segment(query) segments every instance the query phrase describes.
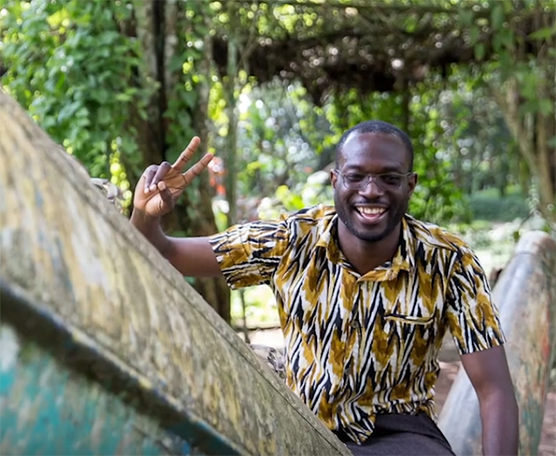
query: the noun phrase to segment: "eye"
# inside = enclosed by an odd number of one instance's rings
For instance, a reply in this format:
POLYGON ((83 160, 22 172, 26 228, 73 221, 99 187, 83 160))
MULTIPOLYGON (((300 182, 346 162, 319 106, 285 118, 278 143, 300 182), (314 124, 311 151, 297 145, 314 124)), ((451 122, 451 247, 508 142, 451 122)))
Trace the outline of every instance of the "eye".
POLYGON ((389 185, 400 185, 402 180, 402 176, 398 174, 384 174, 380 176, 380 178, 384 184, 389 185))
POLYGON ((357 183, 362 182, 365 178, 365 176, 361 174, 353 173, 349 173, 344 175, 344 179, 348 182, 353 183, 357 183))

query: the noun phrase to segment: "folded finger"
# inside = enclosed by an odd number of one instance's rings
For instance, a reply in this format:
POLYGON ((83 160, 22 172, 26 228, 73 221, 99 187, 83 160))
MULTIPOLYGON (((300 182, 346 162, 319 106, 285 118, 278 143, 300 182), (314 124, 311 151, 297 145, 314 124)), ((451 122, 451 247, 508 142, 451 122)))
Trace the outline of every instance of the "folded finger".
POLYGON ((165 161, 160 164, 152 180, 151 185, 151 189, 153 185, 154 186, 156 187, 160 181, 162 181, 168 172, 171 168, 171 164, 170 163, 165 161))
POLYGON ((143 174, 144 182, 144 189, 145 193, 148 193, 150 188, 152 184, 153 179, 156 173, 158 167, 156 165, 152 165, 147 168, 143 174))
POLYGON ((162 181, 158 183, 157 187, 159 191, 160 196, 163 202, 167 204, 172 204, 172 195, 169 189, 164 181, 162 181))

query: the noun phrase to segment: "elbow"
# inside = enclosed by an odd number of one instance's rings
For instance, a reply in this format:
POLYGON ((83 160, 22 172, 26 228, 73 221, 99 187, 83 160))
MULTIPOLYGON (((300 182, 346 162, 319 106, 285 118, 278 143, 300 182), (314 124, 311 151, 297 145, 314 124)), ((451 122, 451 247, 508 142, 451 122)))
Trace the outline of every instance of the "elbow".
POLYGON ((491 390, 478 395, 481 411, 492 410, 497 410, 501 413, 504 413, 509 420, 514 421, 517 426, 519 414, 519 407, 516 395, 513 387, 512 386, 504 388, 494 388, 491 390))
POLYGON ((164 240, 158 245, 158 250, 160 254, 172 264, 174 264, 175 259, 177 255, 177 250, 174 245, 172 241, 168 236, 164 236, 164 240))

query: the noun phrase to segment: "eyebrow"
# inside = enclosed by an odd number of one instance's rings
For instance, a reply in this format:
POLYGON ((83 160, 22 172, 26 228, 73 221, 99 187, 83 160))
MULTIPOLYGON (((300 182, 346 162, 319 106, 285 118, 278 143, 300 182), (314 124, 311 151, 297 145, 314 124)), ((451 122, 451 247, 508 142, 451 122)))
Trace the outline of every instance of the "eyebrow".
MULTIPOLYGON (((383 168, 381 172, 378 174, 389 173, 397 173, 404 174, 404 173, 400 168, 393 166, 388 166, 383 168)), ((346 173, 348 171, 355 171, 363 173, 367 173, 363 168, 362 166, 358 165, 350 165, 345 168, 346 173)))

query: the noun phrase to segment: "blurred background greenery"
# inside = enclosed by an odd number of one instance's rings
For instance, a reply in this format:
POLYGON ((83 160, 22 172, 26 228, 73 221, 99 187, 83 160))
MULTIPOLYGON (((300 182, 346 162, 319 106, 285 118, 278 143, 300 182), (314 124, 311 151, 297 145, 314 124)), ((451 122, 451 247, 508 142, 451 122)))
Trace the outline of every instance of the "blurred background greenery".
MULTIPOLYGON (((241 221, 272 217, 311 204, 333 201, 328 176, 333 163, 334 147, 344 130, 366 119, 383 119, 405 129, 414 141, 419 185, 409 208, 413 215, 446 226, 464 236, 478 252, 487 271, 503 267, 522 231, 533 228, 554 231, 556 121, 555 116, 556 4, 554 0, 461 1, 455 0, 250 0, 239 1, 175 0, 0 0, 0 70, 2 87, 22 104, 39 124, 87 168, 91 176, 107 178, 124 190, 124 207, 128 216, 132 191, 143 169, 150 164, 174 160, 194 134, 203 138, 202 149, 217 154, 209 172, 202 175, 186 193, 175 211, 164 220, 166 230, 175 235, 207 235, 241 221)), ((192 280, 193 285, 222 316, 236 325, 275 325, 277 316, 270 291, 261 287, 231 294, 223 280, 192 280)))

